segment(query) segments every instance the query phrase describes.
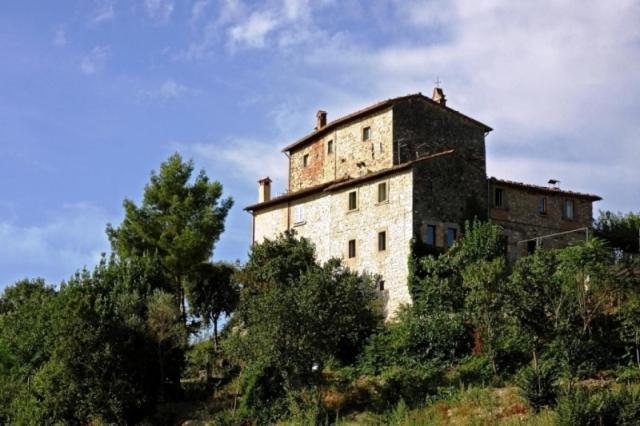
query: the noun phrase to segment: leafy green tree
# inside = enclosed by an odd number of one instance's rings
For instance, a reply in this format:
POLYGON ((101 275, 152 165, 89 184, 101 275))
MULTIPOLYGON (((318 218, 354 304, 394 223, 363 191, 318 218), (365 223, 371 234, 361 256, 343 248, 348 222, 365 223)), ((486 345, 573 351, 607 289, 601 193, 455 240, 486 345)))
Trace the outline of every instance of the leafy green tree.
POLYGON ((365 341, 379 325, 381 320, 380 302, 376 293, 374 279, 354 273, 343 267, 338 260, 332 260, 323 265, 315 263, 313 246, 305 239, 297 240, 291 232, 274 240, 255 245, 246 266, 241 274, 243 287, 239 306, 234 315, 231 338, 225 342, 227 350, 243 365, 245 380, 243 406, 258 406, 261 401, 318 383, 324 364, 332 358, 351 363, 363 347, 365 341))
POLYGON ((607 241, 610 246, 629 253, 640 253, 640 214, 630 212, 628 214, 605 212, 600 211, 599 217, 594 224, 595 233, 599 237, 607 241))
POLYGON ((159 173, 152 172, 150 182, 145 188, 143 200, 140 206, 128 199, 124 201, 125 217, 118 229, 107 225, 107 232, 114 252, 121 258, 126 259, 146 255, 157 255, 160 259, 167 278, 172 286, 172 290, 181 304, 182 319, 186 324, 185 289, 188 279, 197 267, 211 258, 214 246, 224 229, 224 221, 232 204, 231 198, 222 198, 222 185, 218 182, 209 180, 203 170, 193 179, 194 166, 192 161, 184 162, 179 154, 174 154, 165 162, 161 164, 159 173))
POLYGON ((213 332, 212 339, 214 351, 218 352, 218 323, 222 315, 228 315, 232 313, 238 303, 239 295, 239 289, 232 277, 238 268, 234 265, 226 263, 203 263, 195 269, 193 278, 189 280, 187 288, 187 295, 190 307, 193 314, 203 319, 205 326, 213 326, 213 332))

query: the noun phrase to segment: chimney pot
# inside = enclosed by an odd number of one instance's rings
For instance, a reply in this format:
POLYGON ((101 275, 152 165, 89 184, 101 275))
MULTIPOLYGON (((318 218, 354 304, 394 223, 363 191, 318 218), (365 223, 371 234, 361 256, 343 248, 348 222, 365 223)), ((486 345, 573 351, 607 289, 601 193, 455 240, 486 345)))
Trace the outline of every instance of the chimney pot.
POLYGON ((258 181, 259 185, 259 193, 258 202, 260 203, 268 201, 271 199, 271 180, 268 176, 258 181))
POLYGON ((316 115, 316 125, 315 130, 319 130, 326 126, 327 120, 327 112, 322 110, 319 110, 316 115))
POLYGON ((432 100, 442 105, 442 106, 446 106, 446 98, 443 89, 439 87, 435 87, 433 91, 432 100))

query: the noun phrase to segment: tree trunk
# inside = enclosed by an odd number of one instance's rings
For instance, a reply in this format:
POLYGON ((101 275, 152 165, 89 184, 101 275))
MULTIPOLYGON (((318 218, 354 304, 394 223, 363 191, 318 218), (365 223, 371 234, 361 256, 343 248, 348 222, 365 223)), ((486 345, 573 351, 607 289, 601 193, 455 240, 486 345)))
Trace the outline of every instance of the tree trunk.
POLYGON ((538 395, 542 394, 541 393, 541 382, 539 368, 538 364, 537 355, 535 348, 532 350, 533 356, 534 367, 536 375, 537 381, 538 395))
POLYGON ((213 319, 213 328, 214 326, 213 341, 214 350, 217 354, 218 350, 218 327, 217 323, 219 318, 219 315, 215 315, 213 319))
POLYGON ((640 367, 640 357, 639 338, 639 333, 637 329, 636 328, 635 335, 635 339, 636 359, 638 367, 639 369, 640 367))
POLYGON ((163 356, 162 345, 159 341, 158 346, 159 365, 160 369, 160 383, 159 398, 160 402, 164 402, 164 387, 165 383, 164 370, 164 363, 163 356))

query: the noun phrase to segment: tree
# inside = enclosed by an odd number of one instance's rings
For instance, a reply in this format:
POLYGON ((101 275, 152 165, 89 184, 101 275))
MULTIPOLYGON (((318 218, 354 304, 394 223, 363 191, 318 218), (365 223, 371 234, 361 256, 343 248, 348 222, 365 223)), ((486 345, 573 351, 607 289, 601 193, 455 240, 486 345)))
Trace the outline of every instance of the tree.
POLYGON ((213 334, 212 339, 214 351, 218 352, 218 323, 222 314, 230 315, 237 305, 239 296, 239 289, 233 281, 233 275, 237 269, 234 265, 226 263, 204 263, 195 269, 193 278, 189 280, 187 288, 187 295, 192 313, 202 318, 206 326, 213 325, 213 334))
POLYGON ((375 288, 376 282, 370 277, 357 274, 343 267, 339 260, 331 260, 321 266, 315 262, 313 246, 305 239, 297 240, 291 232, 254 246, 248 262, 241 274, 242 292, 239 306, 234 314, 231 338, 225 342, 228 352, 244 366, 243 406, 273 405, 265 402, 265 398, 276 398, 290 391, 317 384, 324 365, 331 357, 345 362, 352 362, 363 347, 365 341, 381 323, 381 311, 375 288))
POLYGON ((159 173, 152 172, 150 182, 145 188, 142 204, 138 207, 133 201, 126 199, 123 204, 125 211, 125 218, 117 229, 108 224, 107 229, 113 252, 123 259, 147 255, 157 255, 161 260, 166 276, 172 287, 172 291, 180 303, 183 323, 186 322, 185 295, 185 287, 195 268, 209 260, 213 253, 214 246, 224 229, 224 221, 232 204, 231 198, 222 198, 222 185, 218 182, 209 180, 203 170, 192 180, 194 166, 192 161, 184 162, 179 154, 174 154, 165 162, 161 164, 159 173))
POLYGON ((607 241, 610 246, 629 253, 640 253, 640 214, 633 213, 631 212, 627 214, 606 212, 601 211, 599 217, 594 224, 595 233, 599 237, 607 241))

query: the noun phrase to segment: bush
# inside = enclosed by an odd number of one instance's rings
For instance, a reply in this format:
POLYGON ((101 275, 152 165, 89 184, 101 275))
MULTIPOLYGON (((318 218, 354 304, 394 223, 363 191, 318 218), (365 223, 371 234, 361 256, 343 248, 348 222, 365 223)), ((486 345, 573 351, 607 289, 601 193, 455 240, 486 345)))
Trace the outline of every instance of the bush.
POLYGON ((493 376, 491 361, 487 356, 482 355, 480 356, 472 355, 464 359, 447 373, 447 380, 454 385, 464 385, 477 384, 484 385, 490 382, 493 376))
POLYGON ((636 390, 631 390, 624 385, 620 390, 616 391, 609 390, 593 391, 583 388, 579 388, 561 398, 558 403, 557 410, 557 425, 562 426, 579 426, 622 425, 637 425, 640 418, 640 392, 636 390))
POLYGON ((542 407, 555 405, 557 394, 555 382, 558 377, 558 370, 553 362, 547 361, 539 362, 537 372, 533 365, 528 366, 522 369, 518 375, 516 381, 522 392, 535 412, 539 412, 542 407))
POLYGON ((409 407, 415 407, 424 403, 427 398, 435 394, 439 385, 442 383, 442 374, 439 369, 422 366, 422 367, 409 369, 397 367, 391 368, 383 372, 379 377, 381 384, 379 394, 382 403, 386 405, 385 409, 395 405, 398 401, 403 400, 409 407))

